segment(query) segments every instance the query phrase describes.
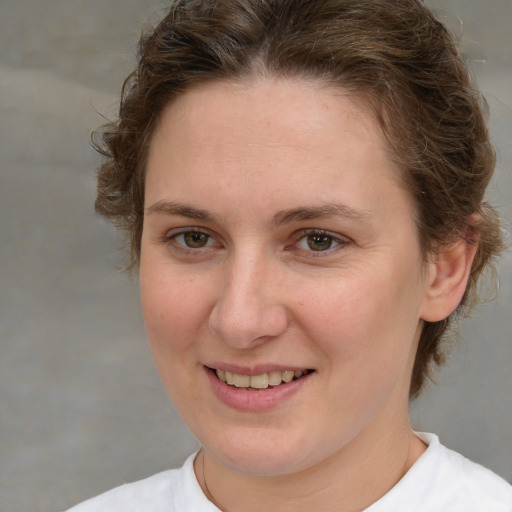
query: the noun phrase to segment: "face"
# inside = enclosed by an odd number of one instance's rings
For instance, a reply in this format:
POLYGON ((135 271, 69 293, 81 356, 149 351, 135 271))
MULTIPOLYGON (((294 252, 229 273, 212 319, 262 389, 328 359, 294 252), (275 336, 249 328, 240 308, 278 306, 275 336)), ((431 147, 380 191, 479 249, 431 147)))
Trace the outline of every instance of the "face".
POLYGON ((294 473, 359 447, 367 449, 407 423, 408 391, 427 286, 422 264, 410 195, 400 186, 399 171, 388 155, 380 130, 363 103, 344 93, 314 82, 261 79, 251 83, 217 82, 185 93, 164 110, 149 149, 140 272, 141 297, 147 332, 159 374, 176 408, 207 451, 221 465, 237 472, 265 475, 294 473))

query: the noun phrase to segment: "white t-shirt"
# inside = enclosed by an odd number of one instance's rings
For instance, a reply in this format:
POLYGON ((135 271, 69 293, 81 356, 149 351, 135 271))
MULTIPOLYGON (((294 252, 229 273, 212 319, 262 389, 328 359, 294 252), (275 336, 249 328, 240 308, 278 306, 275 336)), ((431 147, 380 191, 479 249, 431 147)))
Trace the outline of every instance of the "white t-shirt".
MULTIPOLYGON (((491 471, 444 447, 435 435, 418 433, 418 436, 428 445, 427 449, 406 474, 387 494, 365 510, 365 512, 512 512, 512 486, 491 471)), ((141 481, 121 486, 82 503, 67 512, 221 512, 204 495, 196 479, 193 467, 194 454, 187 459, 181 469, 164 471, 141 481)))

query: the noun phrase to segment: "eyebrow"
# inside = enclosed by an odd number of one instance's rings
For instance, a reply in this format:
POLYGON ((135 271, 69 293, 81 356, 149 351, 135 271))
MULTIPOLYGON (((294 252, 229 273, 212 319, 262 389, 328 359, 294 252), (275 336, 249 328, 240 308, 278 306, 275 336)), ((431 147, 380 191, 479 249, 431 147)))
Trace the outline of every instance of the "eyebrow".
POLYGON ((161 213, 168 215, 175 215, 197 220, 214 223, 220 221, 220 218, 214 214, 204 209, 197 208, 186 204, 169 201, 158 201, 158 202, 145 209, 146 214, 161 213))
POLYGON ((355 209, 343 204, 334 204, 330 203, 325 205, 306 207, 300 207, 288 210, 283 210, 275 214, 273 219, 274 225, 280 225, 297 221, 322 219, 336 217, 343 217, 362 222, 370 222, 373 217, 369 211, 362 209, 355 209))
MULTIPOLYGON (((280 211, 275 214, 272 221, 274 225, 278 226, 298 221, 313 220, 336 217, 342 217, 361 222, 371 222, 373 218, 372 214, 368 211, 363 209, 355 209, 343 204, 334 204, 330 203, 325 205, 299 207, 280 211)), ((221 223, 221 218, 207 210, 181 203, 170 201, 159 201, 145 209, 146 214, 161 213, 168 215, 175 215, 211 223, 221 223)))

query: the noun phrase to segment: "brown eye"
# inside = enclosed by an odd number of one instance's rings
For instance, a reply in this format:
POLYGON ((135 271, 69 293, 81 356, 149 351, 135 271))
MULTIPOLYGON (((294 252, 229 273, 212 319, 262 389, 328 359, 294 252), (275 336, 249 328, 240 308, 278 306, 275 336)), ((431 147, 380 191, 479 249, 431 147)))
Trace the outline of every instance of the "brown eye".
POLYGON ((178 239, 183 237, 183 241, 186 246, 190 248, 197 249, 202 248, 207 246, 210 238, 207 234, 200 232, 196 232, 192 231, 190 232, 186 232, 176 237, 178 239))
POLYGON ((222 240, 215 233, 211 234, 207 231, 200 228, 189 227, 177 228, 166 233, 163 241, 168 250, 174 253, 178 250, 178 254, 185 254, 191 257, 197 257, 202 258, 211 255, 212 249, 217 251, 223 248, 222 240))
POLYGON ((324 252, 328 253, 349 244, 350 240, 341 235, 337 235, 323 230, 315 230, 311 229, 302 231, 303 236, 300 237, 295 244, 296 248, 304 252, 315 253, 320 253, 324 252))
POLYGON ((318 235, 309 235, 307 238, 307 242, 308 248, 314 251, 323 251, 327 250, 331 248, 334 242, 332 237, 325 235, 316 234, 318 235))

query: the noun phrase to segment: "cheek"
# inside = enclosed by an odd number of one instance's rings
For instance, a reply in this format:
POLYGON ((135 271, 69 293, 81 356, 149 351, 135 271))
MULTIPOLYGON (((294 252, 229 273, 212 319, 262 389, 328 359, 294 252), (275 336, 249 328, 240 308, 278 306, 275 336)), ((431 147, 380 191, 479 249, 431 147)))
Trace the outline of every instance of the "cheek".
POLYGON ((331 292, 322 299, 316 294, 316 301, 308 303, 303 300, 303 329, 308 329, 309 339, 313 341, 322 355, 328 384, 324 395, 328 403, 332 404, 331 420, 349 428, 367 424, 391 397, 396 395, 402 400, 407 400, 410 376, 414 359, 416 334, 418 319, 409 292, 387 280, 375 278, 368 280, 343 280, 343 284, 332 288, 331 292))
POLYGON ((198 285, 197 279, 177 275, 167 269, 159 272, 156 266, 147 265, 141 265, 140 278, 140 288, 142 309, 148 338, 154 352, 161 352, 178 353, 187 349, 197 337, 193 334, 203 325, 207 312, 208 306, 206 298, 207 294, 204 286, 198 285))
POLYGON ((205 300, 200 297, 205 294, 198 288, 194 279, 176 275, 164 268, 158 269, 157 265, 145 265, 141 263, 140 276, 140 285, 141 301, 147 336, 157 371, 170 398, 179 410, 186 410, 187 401, 195 399, 194 373, 197 368, 197 348, 200 337, 199 333, 205 317, 205 300))
POLYGON ((301 312, 298 316, 302 319, 303 328, 309 331, 309 335, 334 364, 342 360, 341 366, 348 372, 359 375, 364 368, 366 373, 373 366, 383 367, 395 364, 397 358, 405 359, 414 345, 419 318, 419 294, 417 288, 402 277, 402 281, 391 278, 392 272, 378 272, 374 271, 349 273, 338 280, 330 280, 322 286, 303 288, 299 301, 301 312))

